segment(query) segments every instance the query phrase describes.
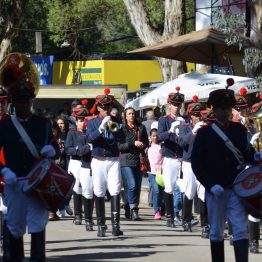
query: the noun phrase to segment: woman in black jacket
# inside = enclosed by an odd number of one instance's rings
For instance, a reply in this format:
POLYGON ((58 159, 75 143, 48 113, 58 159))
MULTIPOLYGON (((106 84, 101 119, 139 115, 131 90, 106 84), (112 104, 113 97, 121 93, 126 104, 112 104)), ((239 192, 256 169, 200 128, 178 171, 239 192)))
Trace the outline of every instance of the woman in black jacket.
POLYGON ((121 152, 120 162, 121 170, 122 175, 126 183, 127 187, 127 197, 128 203, 131 209, 131 216, 132 220, 139 220, 138 211, 139 199, 141 187, 142 178, 143 174, 140 170, 140 153, 147 147, 149 143, 147 133, 144 125, 140 124, 137 119, 134 108, 129 107, 124 110, 123 122, 124 124, 123 128, 124 132, 124 136, 122 140, 119 144, 119 149, 121 152))

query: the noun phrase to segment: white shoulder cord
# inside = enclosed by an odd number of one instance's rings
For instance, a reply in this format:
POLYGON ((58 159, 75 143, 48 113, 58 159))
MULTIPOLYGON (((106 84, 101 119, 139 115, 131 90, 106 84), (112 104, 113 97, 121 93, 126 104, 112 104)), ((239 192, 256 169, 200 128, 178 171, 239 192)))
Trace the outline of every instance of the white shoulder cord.
POLYGON ((239 163, 239 166, 237 168, 239 169, 244 166, 244 159, 242 153, 235 147, 231 141, 221 129, 214 123, 211 126, 214 131, 222 138, 225 143, 225 144, 233 153, 239 163))
POLYGON ((28 135, 23 127, 15 115, 11 115, 11 119, 14 125, 21 137, 25 143, 27 147, 31 153, 35 158, 39 158, 39 154, 36 148, 31 139, 28 135))

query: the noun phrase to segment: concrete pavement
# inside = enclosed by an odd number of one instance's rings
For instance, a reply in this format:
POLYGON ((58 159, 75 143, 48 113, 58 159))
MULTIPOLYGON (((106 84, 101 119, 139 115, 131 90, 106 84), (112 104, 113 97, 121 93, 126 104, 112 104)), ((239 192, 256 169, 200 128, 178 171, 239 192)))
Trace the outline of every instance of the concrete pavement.
MULTIPOLYGON (((165 226, 165 218, 159 221, 154 221, 152 209, 143 204, 140 208, 141 221, 132 221, 124 219, 123 210, 121 210, 121 228, 124 232, 124 236, 114 238, 111 234, 110 211, 110 203, 106 202, 107 223, 108 227, 107 233, 107 237, 99 239, 96 235, 97 226, 94 227, 95 231, 91 232, 85 231, 84 225, 77 226, 72 223, 73 218, 68 216, 60 221, 49 222, 47 229, 46 249, 47 261, 61 261, 70 262, 75 261, 82 262, 86 261, 93 262, 103 262, 107 261, 122 262, 132 261, 141 262, 151 262, 155 261, 160 262, 184 262, 182 261, 204 262, 211 261, 210 256, 209 240, 200 238, 201 230, 199 225, 195 226, 192 233, 183 232, 182 227, 178 227, 171 229, 165 226)), ((229 245, 228 238, 225 242, 225 247, 226 261, 231 262, 235 261, 233 247, 229 245)), ((251 254, 249 261, 254 262, 262 261, 262 254, 251 254)), ((25 235, 25 250, 27 259, 30 251, 29 236, 25 235)), ((260 252, 262 253, 262 247, 260 244, 260 252)))

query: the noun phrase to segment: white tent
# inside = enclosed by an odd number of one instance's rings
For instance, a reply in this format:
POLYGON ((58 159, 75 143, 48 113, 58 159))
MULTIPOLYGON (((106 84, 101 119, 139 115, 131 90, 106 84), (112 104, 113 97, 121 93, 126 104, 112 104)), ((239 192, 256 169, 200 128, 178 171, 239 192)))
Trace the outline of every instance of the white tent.
POLYGON ((185 95, 185 101, 191 101, 193 96, 196 95, 200 99, 207 99, 211 91, 221 88, 224 88, 226 85, 226 80, 233 77, 235 84, 229 88, 234 90, 235 94, 239 94, 240 88, 245 87, 247 88, 247 94, 255 92, 262 91, 262 87, 256 83, 255 79, 251 78, 218 74, 203 74, 195 72, 191 73, 184 74, 173 80, 168 82, 158 87, 152 91, 134 100, 127 103, 125 107, 132 107, 136 109, 136 110, 146 108, 157 106, 161 106, 166 104, 168 94, 172 92, 176 92, 176 87, 179 86, 180 88, 180 92, 185 95))

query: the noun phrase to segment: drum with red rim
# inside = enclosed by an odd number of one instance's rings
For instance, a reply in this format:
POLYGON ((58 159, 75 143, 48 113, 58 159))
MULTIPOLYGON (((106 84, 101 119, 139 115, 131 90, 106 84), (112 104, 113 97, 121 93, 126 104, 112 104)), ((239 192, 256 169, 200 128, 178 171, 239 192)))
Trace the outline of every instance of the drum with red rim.
POLYGON ((48 210, 55 211, 71 196, 75 180, 73 176, 68 174, 68 173, 50 160, 48 159, 42 159, 37 161, 32 169, 28 175, 23 188, 24 192, 32 195, 36 197, 43 202, 48 210))
POLYGON ((237 195, 242 198, 245 206, 248 212, 248 213, 257 218, 262 218, 262 165, 254 165, 242 171, 236 178, 234 182, 234 190, 237 195))

